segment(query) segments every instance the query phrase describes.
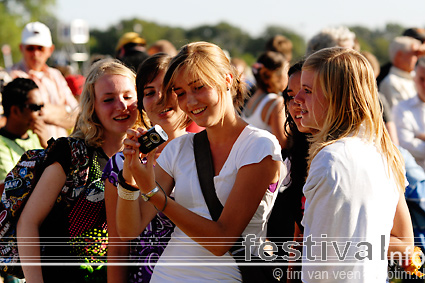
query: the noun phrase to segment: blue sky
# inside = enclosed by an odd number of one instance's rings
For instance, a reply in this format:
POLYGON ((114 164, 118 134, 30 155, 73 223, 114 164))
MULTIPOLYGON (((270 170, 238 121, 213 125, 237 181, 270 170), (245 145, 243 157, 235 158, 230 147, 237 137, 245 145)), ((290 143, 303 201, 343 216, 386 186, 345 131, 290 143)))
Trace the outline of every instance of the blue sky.
POLYGON ((122 19, 138 18, 162 24, 185 28, 197 26, 204 24, 215 24, 221 21, 225 21, 244 30, 254 36, 259 35, 267 25, 277 25, 292 29, 308 39, 323 28, 331 26, 344 25, 361 25, 371 28, 383 28, 387 22, 397 23, 407 27, 425 27, 425 0, 386 1, 380 0, 358 0, 354 1, 338 0, 294 0, 290 1, 280 0, 247 0, 243 1, 221 0, 206 1, 200 0, 153 0, 149 1, 139 0, 57 0, 56 15, 67 25, 74 19, 82 19, 88 22, 89 27, 103 29, 116 24, 122 19))

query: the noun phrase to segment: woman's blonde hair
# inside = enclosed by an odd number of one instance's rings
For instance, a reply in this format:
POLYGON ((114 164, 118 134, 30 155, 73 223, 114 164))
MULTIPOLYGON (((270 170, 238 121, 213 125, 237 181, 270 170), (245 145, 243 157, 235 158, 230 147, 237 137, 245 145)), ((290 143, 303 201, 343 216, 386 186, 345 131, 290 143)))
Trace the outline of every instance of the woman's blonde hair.
MULTIPOLYGON (((241 76, 230 63, 230 61, 221 48, 214 44, 206 42, 194 42, 186 45, 181 48, 178 54, 174 57, 170 63, 164 78, 163 87, 164 98, 166 101, 172 93, 176 77, 181 74, 185 77, 192 81, 200 80, 210 87, 216 89, 221 98, 227 90, 226 77, 229 73, 232 77, 232 84, 229 88, 233 98, 233 104, 236 110, 240 111, 247 96, 245 83, 241 81, 241 76)), ((221 103, 225 103, 225 99, 220 99, 221 103)))
MULTIPOLYGON (((135 84, 136 74, 130 69, 117 60, 108 58, 109 59, 103 59, 96 62, 91 66, 88 72, 80 100, 80 109, 74 129, 71 135, 73 137, 84 139, 89 146, 100 147, 103 143, 103 135, 104 127, 100 122, 95 112, 95 83, 104 75, 120 75, 128 78, 135 84)), ((141 125, 140 112, 139 114, 135 127, 141 125)))
POLYGON ((380 106, 375 78, 373 70, 367 59, 357 51, 347 48, 333 47, 323 49, 309 56, 303 66, 302 71, 311 71, 315 73, 313 89, 320 85, 324 95, 329 104, 322 131, 313 134, 309 157, 309 163, 322 148, 352 134, 358 135, 361 130, 365 138, 374 143, 377 148, 385 157, 388 163, 389 170, 393 175, 401 191, 405 189, 404 162, 398 150, 391 140, 385 127, 380 106))

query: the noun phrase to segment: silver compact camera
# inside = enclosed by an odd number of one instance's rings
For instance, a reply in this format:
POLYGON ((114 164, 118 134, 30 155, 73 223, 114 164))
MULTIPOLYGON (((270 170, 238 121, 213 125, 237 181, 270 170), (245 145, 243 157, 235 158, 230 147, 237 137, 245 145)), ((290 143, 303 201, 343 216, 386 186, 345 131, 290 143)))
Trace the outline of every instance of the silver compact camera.
POLYGON ((157 125, 156 125, 149 129, 147 133, 146 133, 138 139, 139 143, 141 144, 139 149, 142 153, 146 154, 150 152, 158 146, 167 141, 168 140, 168 136, 161 126, 157 125))

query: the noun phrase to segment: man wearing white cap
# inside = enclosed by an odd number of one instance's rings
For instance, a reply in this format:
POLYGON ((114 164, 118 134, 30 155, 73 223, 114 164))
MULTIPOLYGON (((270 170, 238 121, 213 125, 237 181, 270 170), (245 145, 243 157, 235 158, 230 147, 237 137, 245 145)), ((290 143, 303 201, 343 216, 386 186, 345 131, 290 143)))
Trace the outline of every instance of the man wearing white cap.
POLYGON ((78 110, 78 104, 67 84, 65 79, 58 69, 49 67, 46 63, 54 50, 50 31, 48 27, 42 23, 38 22, 31 22, 26 25, 22 33, 20 48, 23 57, 22 61, 12 67, 10 74, 12 78, 20 77, 33 79, 36 82, 42 95, 42 99, 44 103, 43 116, 51 137, 57 138, 64 136, 68 136, 70 130, 74 125, 78 110))

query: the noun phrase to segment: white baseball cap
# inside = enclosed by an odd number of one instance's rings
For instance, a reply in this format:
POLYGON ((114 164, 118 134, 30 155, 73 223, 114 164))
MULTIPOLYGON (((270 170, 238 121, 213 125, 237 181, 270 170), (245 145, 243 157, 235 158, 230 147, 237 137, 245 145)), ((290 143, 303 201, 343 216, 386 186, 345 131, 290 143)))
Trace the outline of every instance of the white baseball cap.
POLYGON ((41 46, 48 47, 52 46, 52 41, 50 29, 44 24, 40 22, 31 22, 26 25, 22 32, 21 41, 22 44, 27 45, 36 45, 41 46))

